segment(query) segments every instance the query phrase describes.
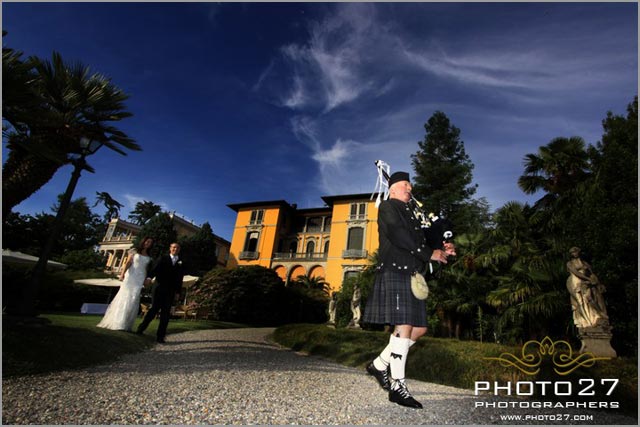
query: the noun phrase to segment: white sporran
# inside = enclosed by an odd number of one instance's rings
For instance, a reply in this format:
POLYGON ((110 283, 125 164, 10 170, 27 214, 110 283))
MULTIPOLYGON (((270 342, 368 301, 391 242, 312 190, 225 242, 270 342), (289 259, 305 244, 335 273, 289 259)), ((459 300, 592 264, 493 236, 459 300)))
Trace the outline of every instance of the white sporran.
POLYGON ((419 273, 415 272, 411 277, 411 289, 413 294, 416 298, 420 300, 424 300, 428 298, 429 292, 429 288, 427 283, 423 275, 419 273))

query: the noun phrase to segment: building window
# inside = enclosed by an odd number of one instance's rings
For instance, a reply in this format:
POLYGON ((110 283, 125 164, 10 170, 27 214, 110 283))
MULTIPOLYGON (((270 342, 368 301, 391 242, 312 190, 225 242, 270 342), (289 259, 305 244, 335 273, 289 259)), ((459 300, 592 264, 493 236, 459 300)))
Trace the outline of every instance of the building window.
POLYGON ((363 249, 364 245, 364 228, 360 227, 351 227, 348 232, 347 247, 343 252, 343 258, 367 258, 367 251, 363 249))
POLYGON ((307 245, 307 247, 306 252, 307 256, 312 256, 315 250, 315 242, 313 241, 309 241, 307 245))
POLYGON ((352 203, 351 205, 350 218, 351 219, 366 219, 366 203, 352 203))
POLYGON ((109 225, 105 238, 105 240, 110 240, 113 236, 115 229, 115 224, 110 224, 112 225, 109 225))
POLYGON ((306 218, 304 217, 297 217, 295 220, 295 228, 294 226, 295 232, 300 233, 304 232, 306 222, 306 218))
POLYGON ((329 250, 329 241, 327 240, 324 245, 324 253, 325 255, 328 254, 329 250))
POLYGON ((322 228, 322 218, 320 217, 309 217, 307 221, 307 227, 306 231, 309 232, 320 232, 322 228))
POLYGON ((292 241, 289 246, 289 252, 295 254, 297 251, 297 245, 298 245, 297 241, 292 241))
POLYGON ((261 224, 263 223, 264 215, 264 210, 253 210, 251 213, 250 224, 253 225, 261 224))
POLYGON ((257 249, 259 237, 259 232, 249 232, 246 237, 244 249, 240 254, 239 259, 258 259, 258 253, 257 249))
POLYGON ((331 225, 332 217, 330 216, 328 217, 326 217, 324 221, 324 227, 323 232, 330 232, 331 230, 331 225))
POLYGON ((348 236, 347 245, 347 249, 352 250, 359 250, 363 249, 363 241, 364 229, 361 227, 353 227, 349 229, 348 236))
POLYGON ((248 233, 246 238, 244 250, 250 252, 254 252, 257 250, 257 246, 259 237, 259 233, 257 232, 251 232, 249 233, 248 233))

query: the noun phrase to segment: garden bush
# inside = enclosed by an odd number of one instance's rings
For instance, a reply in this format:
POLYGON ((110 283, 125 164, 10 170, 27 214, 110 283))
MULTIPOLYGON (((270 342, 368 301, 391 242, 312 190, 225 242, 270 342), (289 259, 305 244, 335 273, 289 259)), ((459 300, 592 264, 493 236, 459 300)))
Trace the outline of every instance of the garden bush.
MULTIPOLYGON (((84 278, 109 277, 105 274, 94 270, 80 271, 47 271, 41 281, 36 299, 36 308, 41 311, 56 311, 79 312, 83 303, 108 303, 117 291, 117 288, 84 285, 73 283, 74 279, 84 278)), ((2 287, 3 307, 20 296, 20 289, 30 277, 31 266, 4 264, 2 268, 2 287)))
POLYGON ((250 266, 231 269, 213 269, 194 285, 189 294, 192 300, 191 307, 208 309, 212 319, 264 326, 272 326, 301 321, 319 323, 326 322, 327 318, 328 297, 322 291, 301 288, 297 286, 285 286, 283 281, 273 270, 259 266, 250 266))

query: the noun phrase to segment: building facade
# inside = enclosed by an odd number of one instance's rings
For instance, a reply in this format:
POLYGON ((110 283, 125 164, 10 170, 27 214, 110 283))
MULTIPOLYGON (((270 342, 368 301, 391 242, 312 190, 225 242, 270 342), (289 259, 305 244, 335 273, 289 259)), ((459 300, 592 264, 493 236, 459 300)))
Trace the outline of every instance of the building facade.
POLYGON ((296 204, 290 204, 283 200, 253 202, 227 205, 237 213, 231 245, 228 267, 259 265, 274 269, 286 284, 302 275, 313 277, 323 277, 333 290, 340 290, 344 279, 357 274, 370 264, 369 257, 378 249, 377 209, 370 193, 322 197, 326 207, 305 209, 297 209, 296 204))
MULTIPOLYGON (((127 258, 128 250, 132 248, 135 239, 142 227, 139 225, 125 221, 119 218, 115 218, 110 221, 105 235, 99 246, 99 252, 107 257, 105 268, 107 272, 119 273, 127 258)), ((194 235, 201 228, 196 225, 172 213, 170 213, 178 239, 182 237, 194 235)), ((214 234, 216 245, 215 256, 217 260, 217 266, 226 267, 229 256, 230 242, 214 234)))

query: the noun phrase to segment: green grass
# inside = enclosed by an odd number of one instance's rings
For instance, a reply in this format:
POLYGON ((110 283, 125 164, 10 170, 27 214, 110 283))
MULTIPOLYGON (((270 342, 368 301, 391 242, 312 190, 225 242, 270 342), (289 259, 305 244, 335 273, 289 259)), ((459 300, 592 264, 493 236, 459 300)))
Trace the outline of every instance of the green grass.
MULTIPOLYGON (((95 327, 103 316, 97 315, 74 314, 43 314, 38 316, 50 322, 22 324, 3 318, 2 352, 3 378, 44 373, 68 369, 76 369, 117 360, 123 354, 141 352, 155 345, 155 336, 159 320, 153 321, 142 336, 121 331, 114 331, 95 327)), ((239 324, 204 320, 200 321, 172 319, 169 324, 168 334, 204 329, 221 329, 245 327, 239 324)), ((134 328, 141 322, 141 318, 137 318, 134 328)))
MULTIPOLYGON (((489 343, 427 337, 423 337, 410 349, 410 356, 407 361, 406 373, 409 378, 467 389, 474 389, 476 381, 497 381, 502 385, 509 381, 571 381, 575 390, 580 390, 584 387, 577 384, 581 378, 594 378, 598 384, 601 378, 616 378, 620 381, 612 396, 604 400, 618 401, 626 414, 637 416, 638 411, 637 390, 637 359, 618 358, 607 361, 598 361, 594 366, 580 368, 567 376, 560 376, 549 370, 545 370, 536 376, 525 375, 513 367, 502 367, 499 362, 483 359, 487 357, 497 357, 506 352, 516 355, 521 355, 522 346, 507 346, 489 343)), ((280 344, 294 350, 324 357, 345 365, 363 369, 388 344, 389 334, 384 332, 330 328, 324 325, 310 325, 289 325, 278 328, 274 331, 273 339, 280 344)), ((605 391, 599 390, 599 397, 604 397, 605 391)), ((578 396, 576 400, 584 399, 578 396)))

